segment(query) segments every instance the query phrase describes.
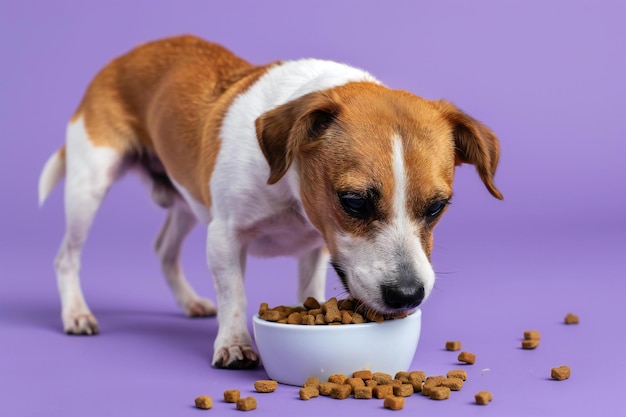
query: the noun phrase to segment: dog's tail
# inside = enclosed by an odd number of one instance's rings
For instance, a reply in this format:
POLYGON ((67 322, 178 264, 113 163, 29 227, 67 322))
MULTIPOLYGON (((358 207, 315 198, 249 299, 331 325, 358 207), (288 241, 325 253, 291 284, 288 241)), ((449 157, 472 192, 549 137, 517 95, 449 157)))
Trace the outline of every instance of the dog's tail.
POLYGON ((39 182, 39 206, 42 206, 48 196, 61 179, 65 176, 66 168, 66 164, 65 145, 56 152, 51 155, 44 166, 40 175, 39 182))

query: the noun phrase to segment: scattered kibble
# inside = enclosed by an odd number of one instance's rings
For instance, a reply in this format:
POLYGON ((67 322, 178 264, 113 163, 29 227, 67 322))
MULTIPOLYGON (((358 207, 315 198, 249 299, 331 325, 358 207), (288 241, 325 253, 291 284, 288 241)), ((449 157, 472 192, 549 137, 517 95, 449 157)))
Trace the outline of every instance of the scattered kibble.
POLYGON ((551 375, 552 379, 559 380, 559 381, 567 379, 570 377, 571 371, 569 367, 564 365, 557 368, 552 368, 551 371, 551 375))
POLYGON ((240 391, 238 390, 226 390, 224 393, 224 401, 228 403, 236 403, 239 398, 240 398, 240 391))
POLYGON ((236 405, 237 410, 244 411, 248 411, 253 410, 257 408, 257 403, 255 398, 251 396, 245 398, 237 400, 236 405))
POLYGON ((481 405, 486 405, 490 402, 492 401, 493 397, 490 391, 482 391, 476 394, 475 395, 475 400, 476 404, 481 405))
POLYGON ((459 341, 447 341, 445 345, 445 349, 449 351, 457 351, 461 350, 461 342, 459 341))
POLYGON ((566 323, 564 324, 579 324, 579 318, 577 315, 570 313, 568 313, 565 318, 564 322, 566 323))
POLYGON ((205 410, 213 408, 212 407, 212 399, 210 396, 202 395, 195 398, 195 406, 200 409, 205 409, 205 410))
POLYGON ((269 393, 273 392, 277 389, 278 385, 277 381, 269 380, 257 380, 254 384, 255 390, 260 393, 269 393))
POLYGON ((461 362, 465 363, 470 364, 470 365, 475 363, 476 358, 475 354, 467 352, 461 352, 458 357, 458 361, 461 362))

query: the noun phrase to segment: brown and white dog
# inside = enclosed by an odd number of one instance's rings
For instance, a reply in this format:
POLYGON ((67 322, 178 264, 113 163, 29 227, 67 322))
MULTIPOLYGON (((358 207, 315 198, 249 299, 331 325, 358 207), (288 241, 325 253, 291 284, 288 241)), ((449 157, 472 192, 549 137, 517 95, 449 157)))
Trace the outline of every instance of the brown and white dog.
POLYGON ((472 163, 493 197, 503 198, 492 181, 499 158, 499 143, 493 132, 446 101, 429 101, 407 92, 388 89, 368 73, 340 63, 308 59, 253 66, 222 47, 189 35, 147 43, 110 62, 92 81, 69 124, 65 146, 51 156, 40 175, 39 192, 40 205, 61 178, 65 176, 66 233, 55 261, 65 332, 75 334, 96 334, 99 327, 83 296, 78 273, 82 248, 97 210, 113 181, 132 168, 149 180, 154 201, 170 211, 155 246, 165 277, 183 311, 190 316, 218 315, 219 327, 212 364, 217 367, 238 368, 258 364, 247 327, 244 270, 247 253, 262 256, 295 255, 299 260, 299 300, 312 296, 323 300, 328 261, 332 263, 347 291, 369 308, 388 315, 415 309, 431 292, 435 278, 429 259, 433 243, 432 230, 451 199, 455 165, 472 163), (209 300, 199 297, 186 280, 179 263, 181 243, 199 219, 207 228, 207 260, 214 279, 219 309, 209 300))

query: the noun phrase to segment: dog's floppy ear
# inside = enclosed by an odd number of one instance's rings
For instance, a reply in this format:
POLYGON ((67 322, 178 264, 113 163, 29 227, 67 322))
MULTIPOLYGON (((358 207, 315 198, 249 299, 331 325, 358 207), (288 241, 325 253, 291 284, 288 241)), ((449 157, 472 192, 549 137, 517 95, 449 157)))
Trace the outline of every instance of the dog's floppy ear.
POLYGON ((455 159, 457 167, 463 163, 474 164, 481 179, 491 194, 498 199, 503 199, 503 195, 496 187, 494 183, 494 177, 498 163, 499 157, 499 143, 497 137, 488 127, 462 112, 452 104, 444 100, 439 100, 434 103, 443 113, 448 120, 452 123, 455 146, 455 159))
POLYGON ((339 105, 323 92, 313 92, 277 107, 263 114, 257 118, 255 123, 257 138, 261 148, 270 168, 270 175, 267 184, 274 184, 282 178, 293 161, 299 149, 303 146, 314 142, 319 139, 336 118, 339 111, 339 105))

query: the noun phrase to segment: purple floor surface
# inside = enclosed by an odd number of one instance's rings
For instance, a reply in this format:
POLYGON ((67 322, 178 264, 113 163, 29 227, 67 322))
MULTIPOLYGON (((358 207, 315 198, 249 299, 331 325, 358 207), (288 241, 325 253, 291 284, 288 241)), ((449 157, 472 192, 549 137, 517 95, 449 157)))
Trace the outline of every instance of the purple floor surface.
MULTIPOLYGON (((625 416, 626 404, 621 378, 626 372, 626 280, 623 273, 626 266, 626 105, 624 4, 616 1, 412 2, 341 1, 195 2, 87 2, 62 0, 51 2, 1 2, 0 12, 0 196, 0 416, 135 416, 240 415, 232 405, 220 401, 223 390, 236 389, 252 396, 254 380, 266 377, 263 368, 251 371, 224 371, 209 367, 217 328, 216 319, 188 319, 178 310, 161 274, 151 246, 164 217, 135 178, 126 178, 113 188, 96 220, 84 253, 82 272, 84 293, 102 328, 97 337, 64 336, 52 264, 64 228, 61 189, 56 189, 42 209, 36 208, 37 177, 47 157, 62 144, 66 124, 91 76, 107 61, 142 41, 189 32, 221 43, 256 63, 311 56, 340 60, 367 69, 388 85, 431 98, 446 97, 493 128, 501 140, 502 154, 496 182, 506 198, 501 202, 491 198, 470 166, 458 168, 453 205, 436 230, 433 263, 438 274, 436 288, 423 308, 423 333, 411 367, 435 375, 462 367, 470 375, 463 389, 441 403, 413 395, 397 415, 460 416, 625 416), (458 340, 478 358, 473 366, 458 365, 455 353, 444 351, 446 340, 458 340), (520 349, 523 330, 540 330, 541 345, 532 352, 520 349), (214 409, 206 412, 193 408, 193 398, 204 393, 215 399, 214 409), (558 382, 550 380, 550 368, 569 364, 572 378, 558 382), (484 407, 473 404, 473 394, 483 390, 493 391, 493 402, 484 407), (565 326, 562 319, 569 311, 580 315, 580 325, 565 326)), ((298 399, 298 388, 281 385, 274 394, 258 395, 258 416, 387 415, 380 400, 298 399)), ((247 278, 250 315, 263 300, 276 305, 295 301, 295 261, 281 258, 273 260, 250 259, 247 278)), ((185 244, 183 262, 191 282, 201 295, 216 298, 204 259, 204 233, 199 226, 185 244)), ((328 297, 342 292, 333 272, 328 279, 328 297)))

